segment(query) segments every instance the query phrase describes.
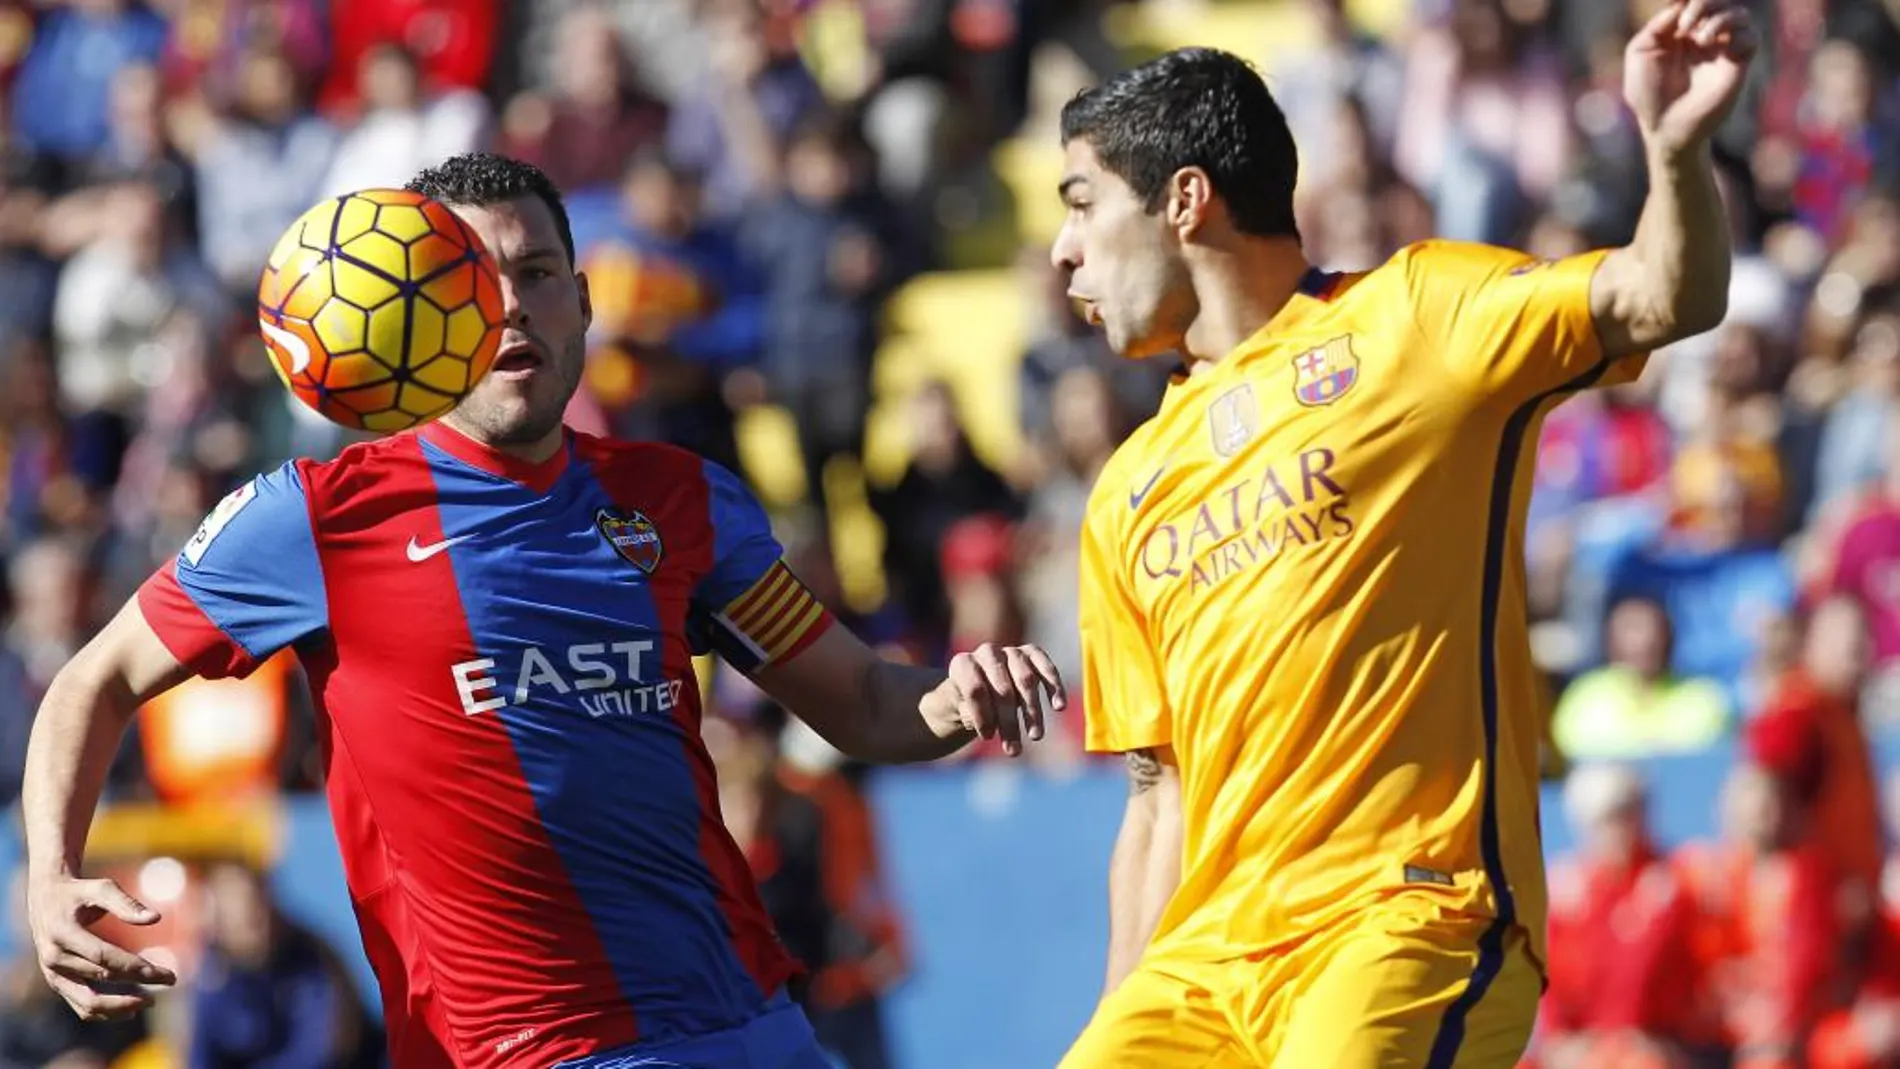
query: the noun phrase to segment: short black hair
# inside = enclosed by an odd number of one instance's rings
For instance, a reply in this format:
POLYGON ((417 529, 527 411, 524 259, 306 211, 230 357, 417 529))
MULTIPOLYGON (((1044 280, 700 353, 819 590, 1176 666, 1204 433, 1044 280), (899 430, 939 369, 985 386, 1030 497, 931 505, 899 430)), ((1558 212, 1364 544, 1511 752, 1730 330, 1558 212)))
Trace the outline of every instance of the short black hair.
POLYGON ((1299 170, 1296 149, 1286 118, 1258 72, 1242 58, 1211 48, 1184 48, 1122 72, 1100 86, 1082 91, 1062 109, 1060 128, 1064 145, 1080 137, 1093 147, 1105 168, 1125 180, 1150 213, 1161 208, 1170 177, 1184 167, 1197 166, 1205 170, 1241 232, 1256 236, 1299 236, 1292 203, 1299 170))
POLYGON ((450 205, 483 207, 529 196, 538 197, 549 209, 555 220, 570 266, 576 262, 576 250, 569 219, 561 194, 545 173, 530 163, 489 152, 471 152, 452 157, 417 174, 404 188, 450 205))

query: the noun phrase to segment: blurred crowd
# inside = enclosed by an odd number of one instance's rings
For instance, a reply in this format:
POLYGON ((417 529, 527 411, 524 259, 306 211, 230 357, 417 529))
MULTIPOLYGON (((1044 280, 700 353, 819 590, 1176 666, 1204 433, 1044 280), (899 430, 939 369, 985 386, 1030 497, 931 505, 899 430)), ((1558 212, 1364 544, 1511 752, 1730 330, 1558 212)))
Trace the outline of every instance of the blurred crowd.
MULTIPOLYGON (((924 661, 992 640, 1041 642, 1078 681, 1075 541, 1093 476, 1164 390, 1166 369, 1117 362, 1065 301, 1028 199, 995 164, 1012 144, 1049 152, 1052 107, 1141 54, 1116 26, 1197 19, 1191 0, 153 0, 0 1, 0 548, 0 810, 13 803, 37 698, 54 671, 238 479, 294 455, 332 455, 349 437, 291 403, 270 373, 249 312, 262 260, 282 229, 320 196, 392 184, 455 152, 488 147, 537 162, 566 190, 597 313, 575 427, 677 442, 745 472, 744 420, 765 408, 788 417, 804 491, 778 505, 794 566, 869 641, 924 661), (1027 339, 985 397, 929 377, 897 398, 879 396, 893 298, 927 275, 1012 270, 1027 339), (880 597, 847 596, 834 536, 852 508, 876 517, 880 597), (867 421, 876 403, 895 405, 905 440, 891 478, 868 477, 867 421), (1008 454, 973 446, 971 405, 1016 412, 1008 454)), ((1550 760, 1584 844, 1553 879, 1552 986, 1533 1059, 1541 1066, 1900 1066, 1900 901, 1866 735, 1900 717, 1900 1, 1762 0, 1765 52, 1717 153, 1737 254, 1728 322, 1657 357, 1641 382, 1566 402, 1545 425, 1526 540, 1536 655, 1551 677, 1550 760), (1666 851, 1646 830, 1643 783, 1626 762, 1729 745, 1740 753, 1717 841, 1666 851)), ((1331 269, 1362 269, 1426 236, 1498 242, 1552 257, 1629 238, 1645 191, 1640 141, 1620 97, 1622 45, 1659 0, 1208 0, 1304 26, 1301 48, 1219 41, 1261 55, 1302 150, 1299 220, 1310 258, 1331 269)), ((722 769, 722 802, 793 948, 815 967, 805 998, 829 1043, 852 1069, 890 1064, 876 1003, 906 972, 902 921, 883 884, 863 776, 733 674, 713 669, 708 743, 722 769)), ((195 909, 185 1020, 82 1033, 64 1025, 26 965, 0 976, 0 1065, 347 1066, 377 1042, 328 951, 274 910, 249 867, 224 860, 174 876, 195 909), (135 1061, 150 1035, 172 1035, 172 1061, 135 1061)), ((317 789, 321 772, 309 702, 288 656, 242 682, 192 683, 145 709, 109 785, 115 803, 179 806, 317 789)), ((1034 758, 1051 775, 1081 760, 1075 715, 1034 758)))

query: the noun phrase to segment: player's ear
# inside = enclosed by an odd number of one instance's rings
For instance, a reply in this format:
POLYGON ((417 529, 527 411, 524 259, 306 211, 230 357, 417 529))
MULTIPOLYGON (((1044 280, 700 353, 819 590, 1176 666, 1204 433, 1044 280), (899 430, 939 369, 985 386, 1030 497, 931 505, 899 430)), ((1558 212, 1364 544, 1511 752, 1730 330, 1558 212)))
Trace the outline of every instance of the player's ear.
POLYGON ((591 327, 592 314, 590 286, 588 278, 584 272, 576 269, 574 275, 582 321, 584 331, 591 327))
POLYGON ((1190 240, 1205 222, 1212 207, 1214 192, 1210 177, 1199 166, 1190 166, 1177 171, 1170 177, 1167 195, 1168 223, 1182 241, 1190 240))

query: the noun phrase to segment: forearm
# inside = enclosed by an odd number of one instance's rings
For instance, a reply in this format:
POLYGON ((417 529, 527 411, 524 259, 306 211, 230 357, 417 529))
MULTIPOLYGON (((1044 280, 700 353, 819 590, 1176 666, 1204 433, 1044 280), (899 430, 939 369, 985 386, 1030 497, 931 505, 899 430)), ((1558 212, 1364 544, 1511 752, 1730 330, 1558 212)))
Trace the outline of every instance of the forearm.
POLYGON ((961 729, 948 736, 938 735, 920 712, 923 699, 945 681, 945 673, 938 669, 906 665, 879 659, 865 666, 860 685, 863 713, 854 730, 850 756, 880 764, 927 762, 951 755, 975 739, 975 733, 961 729))
POLYGON ((123 678, 79 660, 58 674, 44 697, 31 733, 23 779, 21 806, 30 876, 77 873, 90 827, 110 767, 125 730, 137 708, 137 699, 123 678))
POLYGON ((1650 187, 1631 247, 1647 285, 1671 331, 1689 334, 1711 329, 1720 323, 1726 311, 1732 257, 1728 221, 1716 182, 1710 144, 1703 142, 1675 152, 1652 145, 1646 151, 1650 187))
POLYGON ((1125 821, 1114 846, 1109 869, 1109 896, 1110 926, 1104 994, 1113 992, 1136 966, 1152 934, 1156 913, 1147 907, 1146 895, 1154 829, 1151 822, 1125 821))
POLYGON ((1182 833, 1177 780, 1154 753, 1142 749, 1126 754, 1130 777, 1131 796, 1111 859, 1109 881, 1110 927, 1105 994, 1114 991, 1138 965, 1157 928, 1162 914, 1178 887, 1181 874, 1182 833))

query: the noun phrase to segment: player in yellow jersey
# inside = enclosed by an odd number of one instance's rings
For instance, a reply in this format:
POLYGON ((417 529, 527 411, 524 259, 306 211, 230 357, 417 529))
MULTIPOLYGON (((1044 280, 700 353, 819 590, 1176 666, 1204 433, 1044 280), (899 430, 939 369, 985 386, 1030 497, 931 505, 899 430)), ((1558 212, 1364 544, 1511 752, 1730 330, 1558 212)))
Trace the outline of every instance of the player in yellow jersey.
POLYGON ((1522 536, 1540 418, 1574 391, 1633 379, 1648 351, 1717 325, 1725 313, 1730 253, 1708 140, 1735 103, 1756 36, 1740 3, 1699 0, 1668 6, 1628 46, 1624 89, 1645 138, 1651 190, 1631 244, 1548 264, 1493 247, 1428 241, 1364 274, 1326 275, 1304 261, 1292 215, 1295 147, 1264 82, 1239 59, 1207 49, 1172 53, 1080 96, 1064 111, 1066 221, 1052 255, 1113 347, 1129 357, 1185 354, 1187 370, 1099 477, 1084 526, 1082 623, 1089 748, 1127 754, 1133 787, 1110 869, 1111 925, 1107 992, 1064 1069, 1366 1069, 1394 1066, 1510 1068, 1526 1046, 1540 993, 1545 895, 1537 817, 1539 700, 1527 643, 1522 536))

